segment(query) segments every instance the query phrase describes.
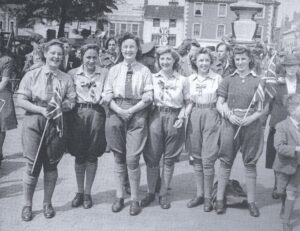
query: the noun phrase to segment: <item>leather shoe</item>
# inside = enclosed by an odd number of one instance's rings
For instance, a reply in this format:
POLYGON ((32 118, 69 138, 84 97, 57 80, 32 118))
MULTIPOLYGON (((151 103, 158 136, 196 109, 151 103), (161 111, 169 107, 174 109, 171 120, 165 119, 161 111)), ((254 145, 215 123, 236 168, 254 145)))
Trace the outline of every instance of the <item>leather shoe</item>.
POLYGON ((211 204, 211 199, 209 198, 205 198, 204 201, 204 208, 203 206, 204 212, 211 212, 213 209, 212 202, 211 204))
POLYGON ((260 213, 259 210, 254 202, 250 203, 249 202, 248 207, 249 211, 251 216, 255 217, 259 217, 260 213))
POLYGON ((141 212, 141 208, 139 202, 137 201, 131 201, 130 203, 130 207, 129 212, 131 216, 135 216, 139 214, 141 212))
POLYGON ((201 196, 197 196, 195 197, 191 200, 188 202, 187 207, 188 208, 192 208, 200 205, 204 203, 204 198, 201 196))
POLYGON ((216 208, 216 213, 219 214, 224 214, 225 213, 225 209, 224 202, 223 200, 217 200, 216 203, 215 210, 216 208))
POLYGON ((112 212, 120 212, 124 207, 124 199, 122 198, 116 198, 116 199, 112 205, 112 212))
POLYGON ((88 209, 92 207, 93 205, 93 204, 92 200, 91 195, 87 194, 84 194, 83 203, 83 207, 86 209, 88 209))
POLYGON ((283 231, 292 231, 292 229, 291 225, 287 223, 283 223, 283 231))
POLYGON ((146 197, 141 200, 141 206, 143 207, 147 207, 152 202, 155 200, 155 194, 151 193, 147 193, 146 197))
POLYGON ((22 210, 22 212, 21 216, 23 221, 31 221, 33 216, 32 215, 32 207, 30 206, 24 206, 22 210))
POLYGON ((165 196, 159 196, 159 203, 162 209, 169 209, 171 206, 170 202, 167 195, 163 195, 165 196))
POLYGON ((45 218, 49 219, 54 217, 55 216, 55 212, 53 206, 52 208, 52 204, 44 204, 43 209, 44 214, 45 218))
POLYGON ((76 195, 72 201, 72 207, 78 207, 83 204, 83 193, 76 193, 76 195))

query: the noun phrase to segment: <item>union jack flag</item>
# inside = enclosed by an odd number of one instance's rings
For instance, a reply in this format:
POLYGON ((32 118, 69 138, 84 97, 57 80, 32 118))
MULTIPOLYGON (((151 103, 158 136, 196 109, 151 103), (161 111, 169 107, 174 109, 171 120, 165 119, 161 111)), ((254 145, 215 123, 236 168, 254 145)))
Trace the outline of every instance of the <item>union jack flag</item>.
POLYGON ((263 107, 263 104, 265 100, 265 92, 264 87, 260 82, 255 92, 252 100, 252 104, 258 103, 258 111, 262 111, 263 107))
POLYGON ((275 87, 277 83, 276 70, 276 61, 275 63, 276 57, 276 52, 272 57, 269 62, 268 67, 265 73, 265 76, 261 78, 264 82, 264 86, 265 92, 269 98, 269 99, 273 99, 275 96, 277 92, 276 91, 276 87, 275 87))
POLYGON ((47 110, 51 119, 55 121, 57 130, 59 133, 61 138, 63 134, 63 122, 62 103, 62 97, 60 92, 58 88, 56 88, 53 93, 53 95, 48 105, 47 110))

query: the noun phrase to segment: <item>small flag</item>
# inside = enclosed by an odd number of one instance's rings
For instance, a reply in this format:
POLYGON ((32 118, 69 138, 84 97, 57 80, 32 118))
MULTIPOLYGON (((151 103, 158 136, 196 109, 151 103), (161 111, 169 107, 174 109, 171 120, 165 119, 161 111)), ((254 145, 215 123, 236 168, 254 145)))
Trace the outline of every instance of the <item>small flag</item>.
POLYGON ((6 101, 4 99, 0 99, 0 113, 2 111, 4 106, 5 106, 6 101))
POLYGON ((253 103, 251 104, 258 103, 258 111, 262 111, 263 107, 263 105, 265 98, 265 93, 263 85, 260 82, 255 93, 254 94, 252 102, 253 103))
POLYGON ((62 97, 58 88, 56 88, 53 93, 53 96, 50 101, 48 105, 47 110, 51 118, 55 121, 57 129, 57 130, 60 134, 60 137, 62 137, 63 133, 63 122, 62 103, 62 97))

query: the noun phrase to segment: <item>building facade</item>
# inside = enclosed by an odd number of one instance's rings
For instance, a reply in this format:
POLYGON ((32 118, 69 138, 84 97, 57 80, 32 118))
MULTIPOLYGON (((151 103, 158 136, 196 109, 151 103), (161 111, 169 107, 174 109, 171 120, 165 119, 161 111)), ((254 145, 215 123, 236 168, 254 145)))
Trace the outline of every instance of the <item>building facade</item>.
MULTIPOLYGON (((221 41, 223 36, 227 36, 232 34, 232 22, 236 19, 236 15, 230 9, 230 4, 238 1, 236 0, 186 0, 185 5, 184 22, 185 20, 184 35, 185 38, 192 38, 198 40, 201 44, 210 45, 214 45, 221 41)), ((255 16, 255 20, 258 22, 257 35, 256 40, 265 41, 272 44, 277 20, 279 2, 275 0, 256 0, 256 2, 263 5, 263 10, 255 16)))
POLYGON ((288 25, 287 27, 283 27, 283 31, 284 30, 282 33, 281 42, 282 48, 284 48, 284 50, 291 52, 295 49, 300 47, 300 13, 294 13, 293 18, 292 20, 287 23, 288 25))
POLYGON ((0 31, 3 32, 14 32, 15 36, 16 35, 18 34, 17 19, 17 18, 13 16, 4 8, 0 8, 0 31))

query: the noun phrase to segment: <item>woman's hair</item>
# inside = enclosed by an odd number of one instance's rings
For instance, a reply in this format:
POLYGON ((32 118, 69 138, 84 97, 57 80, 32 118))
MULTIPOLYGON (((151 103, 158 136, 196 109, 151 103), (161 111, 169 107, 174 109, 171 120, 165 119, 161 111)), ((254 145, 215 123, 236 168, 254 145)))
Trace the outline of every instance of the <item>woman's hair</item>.
POLYGON ((60 47, 61 47, 63 55, 64 53, 64 49, 63 44, 60 40, 56 39, 52 39, 54 40, 51 40, 43 45, 43 48, 44 52, 47 52, 51 46, 56 45, 60 47))
POLYGON ((140 43, 140 39, 134 35, 128 32, 127 32, 119 39, 118 43, 120 51, 121 51, 120 54, 118 62, 120 62, 124 60, 124 57, 122 53, 122 48, 121 50, 123 42, 129 39, 131 39, 135 41, 137 48, 136 60, 140 60, 142 56, 141 46, 140 43))
POLYGON ((188 54, 190 50, 192 45, 196 47, 200 48, 200 45, 196 40, 192 39, 185 39, 178 48, 178 52, 181 57, 182 57, 188 54))
POLYGON ((251 51, 250 49, 244 46, 236 46, 233 50, 233 64, 236 69, 235 61, 235 59, 234 61, 236 55, 245 54, 249 57, 250 61, 249 66, 250 69, 253 69, 255 65, 255 61, 251 51))
POLYGON ((108 46, 109 42, 113 40, 113 42, 114 40, 117 46, 117 42, 115 38, 114 37, 110 37, 106 40, 105 44, 106 45, 104 46, 106 51, 108 48, 108 46))
POLYGON ((81 59, 83 60, 83 57, 86 52, 91 49, 96 51, 99 56, 99 49, 100 49, 98 45, 96 44, 86 44, 84 45, 80 48, 81 59))
POLYGON ((300 105, 300 94, 292 94, 288 96, 285 101, 286 106, 289 113, 290 114, 292 114, 296 108, 300 105))
POLYGON ((216 52, 217 52, 220 46, 225 46, 227 52, 231 51, 230 50, 230 48, 226 43, 222 42, 219 42, 221 43, 217 44, 216 48, 216 52))
POLYGON ((171 54, 172 58, 174 59, 174 63, 172 69, 178 71, 179 65, 180 56, 179 55, 172 47, 166 46, 162 46, 164 47, 159 47, 156 51, 156 58, 155 56, 156 61, 156 65, 160 70, 161 68, 159 61, 160 56, 167 53, 171 54))
POLYGON ((196 63, 197 61, 198 56, 201 54, 207 54, 209 56, 210 60, 210 65, 212 65, 214 61, 214 58, 212 54, 210 49, 208 48, 200 48, 198 52, 196 54, 194 62, 193 60, 191 60, 191 64, 192 68, 196 71, 198 71, 198 68, 196 63))

